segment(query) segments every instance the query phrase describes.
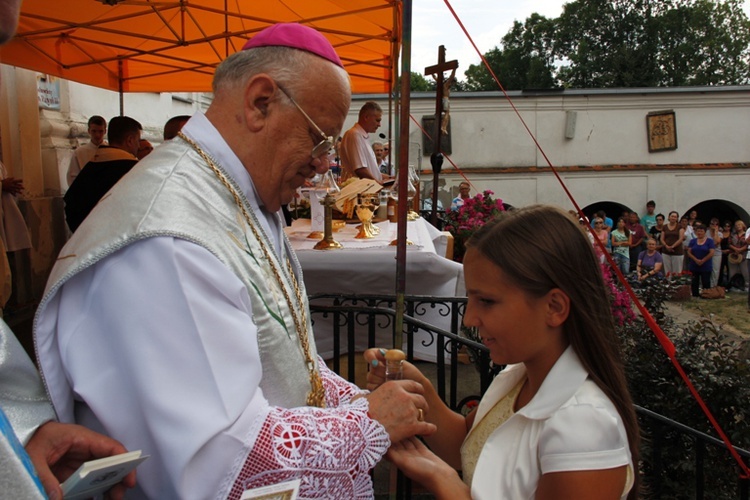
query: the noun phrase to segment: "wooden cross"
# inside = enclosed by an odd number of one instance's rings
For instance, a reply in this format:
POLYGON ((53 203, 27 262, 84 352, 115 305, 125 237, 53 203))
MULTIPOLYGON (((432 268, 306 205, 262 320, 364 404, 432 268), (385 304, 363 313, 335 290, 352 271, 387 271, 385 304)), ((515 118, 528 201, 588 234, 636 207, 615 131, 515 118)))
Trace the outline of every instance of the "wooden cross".
POLYGON ((437 209, 438 187, 439 175, 442 167, 443 157, 440 152, 441 146, 441 123, 444 110, 444 72, 453 70, 453 74, 458 67, 458 60, 445 61, 445 48, 442 44, 438 50, 438 64, 425 68, 425 75, 435 75, 437 84, 436 93, 436 107, 434 124, 433 145, 433 152, 431 156, 431 163, 433 171, 433 180, 432 207, 430 221, 433 225, 437 227, 437 209))

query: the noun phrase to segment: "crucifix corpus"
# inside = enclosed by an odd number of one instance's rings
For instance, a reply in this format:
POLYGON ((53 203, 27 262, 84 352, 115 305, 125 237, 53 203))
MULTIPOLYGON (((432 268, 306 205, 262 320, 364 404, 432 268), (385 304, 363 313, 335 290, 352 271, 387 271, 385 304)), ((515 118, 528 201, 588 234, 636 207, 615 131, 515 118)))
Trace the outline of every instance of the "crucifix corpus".
POLYGON ((432 207, 430 221, 432 225, 437 227, 438 189, 438 183, 443 161, 441 150, 442 136, 447 135, 447 131, 449 119, 449 100, 450 88, 455 78, 455 73, 458 66, 458 60, 445 61, 445 48, 442 44, 438 50, 438 64, 425 68, 424 74, 433 76, 436 81, 436 107, 434 125, 434 131, 432 136, 433 146, 433 152, 430 159, 433 173, 432 207), (447 71, 451 71, 450 76, 446 79, 443 74, 447 71))

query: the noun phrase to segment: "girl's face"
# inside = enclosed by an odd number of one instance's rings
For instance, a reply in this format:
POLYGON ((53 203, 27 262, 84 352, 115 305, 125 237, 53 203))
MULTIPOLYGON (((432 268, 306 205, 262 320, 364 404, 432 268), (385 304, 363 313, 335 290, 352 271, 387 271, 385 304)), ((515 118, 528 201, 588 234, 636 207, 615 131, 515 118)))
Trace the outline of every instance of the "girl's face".
POLYGON ((521 289, 511 284, 503 271, 478 251, 471 248, 466 253, 464 263, 465 280, 468 300, 463 321, 466 326, 478 328, 482 341, 490 349, 490 356, 494 363, 500 364, 544 362, 561 353, 565 345, 561 328, 556 329, 548 326, 549 294, 541 298, 532 297, 521 289))
POLYGON ((678 214, 674 213, 670 213, 668 216, 668 218, 669 222, 673 224, 677 222, 678 220, 678 214))
POLYGON ((625 221, 622 219, 618 219, 617 223, 617 227, 620 231, 621 230, 625 227, 625 221))
POLYGON ((741 221, 737 221, 735 224, 735 228, 736 232, 742 232, 743 230, 743 225, 741 221))

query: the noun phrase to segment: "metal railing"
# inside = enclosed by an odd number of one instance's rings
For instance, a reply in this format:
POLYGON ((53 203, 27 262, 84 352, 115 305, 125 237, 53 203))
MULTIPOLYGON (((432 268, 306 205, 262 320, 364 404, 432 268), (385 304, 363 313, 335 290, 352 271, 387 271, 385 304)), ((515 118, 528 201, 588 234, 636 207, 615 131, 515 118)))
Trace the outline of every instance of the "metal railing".
MULTIPOLYGON (((453 410, 465 413, 470 405, 477 403, 501 367, 492 366, 487 347, 476 341, 454 333, 460 331, 466 303, 466 297, 407 296, 405 300, 403 335, 407 357, 411 362, 428 352, 434 360, 434 384, 439 395, 453 410), (429 312, 441 318, 449 325, 450 331, 435 326, 419 318, 429 312), (473 367, 465 368, 467 360, 473 367)), ((313 323, 325 318, 333 330, 333 346, 332 369, 351 381, 355 381, 357 359, 362 357, 357 341, 366 338, 366 347, 392 347, 395 336, 395 296, 381 295, 347 295, 321 294, 310 296, 310 306, 313 323), (391 342, 386 345, 377 343, 378 335, 385 331, 391 342), (347 373, 341 374, 341 359, 347 359, 347 373)), ((713 450, 716 455, 728 456, 723 442, 706 434, 644 408, 635 406, 641 422, 649 422, 650 433, 643 435, 643 441, 648 441, 648 457, 642 457, 642 462, 649 462, 649 471, 643 482, 647 484, 646 496, 653 498, 688 498, 665 491, 665 469, 659 466, 668 447, 686 439, 692 443, 695 483, 684 488, 694 491, 694 499, 719 498, 716 494, 706 492, 706 470, 711 470, 707 450, 713 450), (680 440, 664 439, 668 434, 680 436, 680 440)), ((738 477, 736 494, 721 497, 749 500, 750 480, 738 477)), ((399 479, 397 498, 412 498, 411 486, 408 480, 399 479)), ((746 463, 750 462, 750 451, 735 448, 746 463)))
MULTIPOLYGON (((646 488, 652 498, 685 498, 691 488, 696 500, 720 498, 737 498, 747 500, 750 488, 750 478, 742 478, 738 475, 735 494, 725 492, 707 492, 707 479, 706 475, 707 461, 710 451, 725 459, 722 471, 728 474, 738 469, 735 462, 731 459, 723 441, 654 412, 636 405, 636 411, 642 423, 641 428, 644 438, 648 441, 646 454, 642 446, 642 462, 647 463, 650 470, 646 478, 646 488), (667 490, 672 486, 665 484, 665 465, 671 461, 664 456, 669 454, 669 447, 683 447, 683 451, 692 450, 694 470, 685 475, 694 474, 693 485, 681 484, 681 496, 667 490), (647 424, 650 432, 643 433, 647 424)), ((733 447, 746 463, 750 463, 750 451, 733 447)))
MULTIPOLYGON (((466 297, 405 296, 404 332, 405 352, 409 361, 414 361, 429 351, 429 358, 436 363, 435 386, 438 394, 453 409, 457 411, 470 400, 479 400, 498 370, 492 367, 487 348, 480 343, 453 333, 459 331, 466 302, 466 297), (459 390, 459 365, 468 361, 476 367, 478 384, 471 395, 459 390), (429 312, 443 318, 450 327, 450 331, 435 326, 419 318, 429 312), (423 333, 421 340, 417 340, 417 333, 423 333)), ((340 374, 342 355, 347 361, 347 373, 341 375, 354 382, 357 360, 362 354, 357 352, 358 339, 366 336, 366 347, 392 347, 395 336, 395 297, 386 295, 349 295, 319 294, 310 297, 311 317, 315 325, 316 319, 328 318, 333 332, 332 369, 340 374), (377 342, 376 332, 388 332, 390 342, 383 344, 377 342)))

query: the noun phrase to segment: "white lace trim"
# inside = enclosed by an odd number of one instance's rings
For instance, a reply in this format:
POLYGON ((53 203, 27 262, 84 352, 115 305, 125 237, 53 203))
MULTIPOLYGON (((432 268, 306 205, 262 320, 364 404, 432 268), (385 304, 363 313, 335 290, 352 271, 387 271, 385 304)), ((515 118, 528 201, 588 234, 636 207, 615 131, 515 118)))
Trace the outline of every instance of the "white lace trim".
MULTIPOLYGON (((390 445, 390 440, 384 427, 367 415, 369 406, 366 398, 359 398, 353 402, 326 409, 307 407, 289 409, 271 408, 232 486, 228 498, 238 500, 244 490, 300 478, 301 482, 299 499, 333 498, 360 499, 373 498, 373 487, 369 472, 382 457, 390 445)), ((321 374, 326 390, 326 402, 348 401, 361 390, 332 373, 321 364, 321 374)))

